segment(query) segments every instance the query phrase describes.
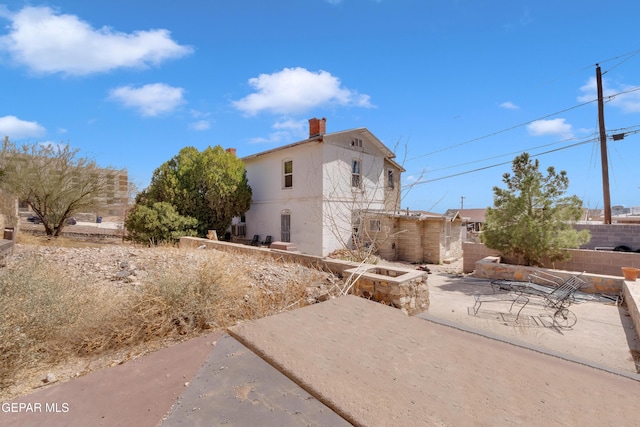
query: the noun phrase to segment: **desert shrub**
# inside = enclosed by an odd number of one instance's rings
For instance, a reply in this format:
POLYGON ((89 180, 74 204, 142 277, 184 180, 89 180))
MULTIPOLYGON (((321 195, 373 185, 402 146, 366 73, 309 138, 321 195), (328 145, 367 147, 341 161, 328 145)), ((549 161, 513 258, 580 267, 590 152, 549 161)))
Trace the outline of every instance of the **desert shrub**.
POLYGON ((125 227, 128 233, 128 238, 134 242, 150 244, 154 245, 160 243, 172 243, 177 241, 181 236, 195 236, 197 232, 198 220, 194 218, 180 215, 177 211, 174 206, 166 202, 158 202, 148 206, 141 204, 135 206, 125 220, 125 227))
POLYGON ((88 279, 39 257, 19 261, 0 271, 0 386, 4 388, 17 382, 24 371, 52 366, 73 358, 96 358, 112 352, 131 349, 141 345, 158 348, 162 343, 180 340, 206 332, 304 305, 306 288, 327 281, 327 274, 294 264, 261 260, 246 256, 210 252, 207 256, 189 257, 189 252, 172 248, 154 248, 172 261, 153 271, 137 285, 120 282, 104 283, 90 283, 88 279))
POLYGON ((34 259, 23 263, 14 269, 0 269, 0 311, 2 318, 0 325, 0 384, 4 384, 16 370, 30 367, 41 362, 56 363, 63 359, 67 353, 66 342, 66 335, 81 315, 85 307, 86 295, 79 283, 52 265, 43 265, 34 259))

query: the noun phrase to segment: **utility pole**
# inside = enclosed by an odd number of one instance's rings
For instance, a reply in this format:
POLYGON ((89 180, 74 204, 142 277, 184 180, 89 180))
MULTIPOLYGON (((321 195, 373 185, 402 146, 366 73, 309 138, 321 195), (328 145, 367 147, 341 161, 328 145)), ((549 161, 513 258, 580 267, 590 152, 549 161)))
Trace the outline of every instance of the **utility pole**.
POLYGON ((464 201, 465 197, 463 196, 461 196, 461 210, 465 209, 464 208, 464 201))
POLYGON ((603 192, 604 202, 604 224, 611 224, 611 207, 609 185, 608 160, 606 136, 604 118, 604 107, 601 70, 599 64, 596 64, 597 95, 598 97, 598 114, 601 155, 603 192))

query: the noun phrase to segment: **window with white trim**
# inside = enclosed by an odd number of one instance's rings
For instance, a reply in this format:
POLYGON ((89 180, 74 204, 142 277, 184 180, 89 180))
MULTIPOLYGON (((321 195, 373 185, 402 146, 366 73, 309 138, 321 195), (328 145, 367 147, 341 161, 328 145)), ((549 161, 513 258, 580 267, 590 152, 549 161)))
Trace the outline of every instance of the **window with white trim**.
POLYGON ((292 188, 293 184, 293 161, 291 160, 287 160, 283 162, 283 187, 286 188, 292 188))
POLYGON ((379 220, 370 219, 369 222, 369 231, 378 232, 382 231, 381 230, 381 221, 379 220))
POLYGON ((361 164, 360 160, 357 160, 353 159, 351 168, 352 180, 351 178, 352 187, 356 188, 360 188, 361 186, 361 164))

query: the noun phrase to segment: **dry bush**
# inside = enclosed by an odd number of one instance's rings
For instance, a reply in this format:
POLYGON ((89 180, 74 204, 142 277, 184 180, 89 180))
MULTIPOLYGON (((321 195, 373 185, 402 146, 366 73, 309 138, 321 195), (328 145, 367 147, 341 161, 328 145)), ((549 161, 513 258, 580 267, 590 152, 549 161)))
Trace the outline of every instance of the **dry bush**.
POLYGON ((105 246, 103 243, 94 241, 86 241, 63 236, 52 237, 41 234, 33 234, 29 232, 19 232, 16 237, 16 244, 60 247, 77 248, 84 248, 105 246))
POLYGON ((213 251, 195 253, 169 248, 158 250, 170 261, 155 269, 137 285, 114 282, 106 284, 89 283, 87 278, 42 259, 23 260, 0 272, 0 386, 4 387, 15 383, 23 371, 55 365, 71 358, 96 358, 114 351, 133 348, 142 344, 173 341, 200 334, 211 329, 221 329, 243 321, 257 318, 304 305, 307 288, 311 286, 334 286, 330 275, 298 265, 213 251))
POLYGON ((82 286, 54 266, 41 264, 34 261, 27 261, 14 269, 4 269, 0 271, 0 311, 2 318, 0 325, 0 385, 5 386, 17 371, 42 363, 54 364, 61 361, 68 355, 67 334, 80 317, 87 297, 82 286))

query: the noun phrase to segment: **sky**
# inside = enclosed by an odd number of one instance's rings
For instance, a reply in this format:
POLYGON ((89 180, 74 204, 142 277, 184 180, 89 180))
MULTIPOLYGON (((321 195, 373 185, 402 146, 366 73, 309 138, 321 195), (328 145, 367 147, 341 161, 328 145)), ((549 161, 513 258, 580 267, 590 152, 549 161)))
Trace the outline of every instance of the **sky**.
POLYGON ((404 167, 402 208, 443 213, 449 208, 485 208, 493 205, 493 186, 505 187, 502 179, 516 156, 526 151, 540 162, 540 169, 566 170, 570 182, 568 194, 580 196, 586 208, 603 208, 603 193, 596 84, 596 63, 602 70, 611 205, 640 206, 640 73, 640 34, 637 30, 640 3, 634 0, 599 2, 592 0, 295 0, 206 0, 14 1, 0 0, 0 134, 17 143, 67 143, 103 166, 128 169, 129 178, 140 190, 148 186, 154 170, 189 145, 201 150, 209 146, 235 147, 240 158, 307 138, 309 118, 327 118, 327 133, 365 127, 396 153, 396 161, 404 167), (614 142, 612 134, 625 134, 614 142))

